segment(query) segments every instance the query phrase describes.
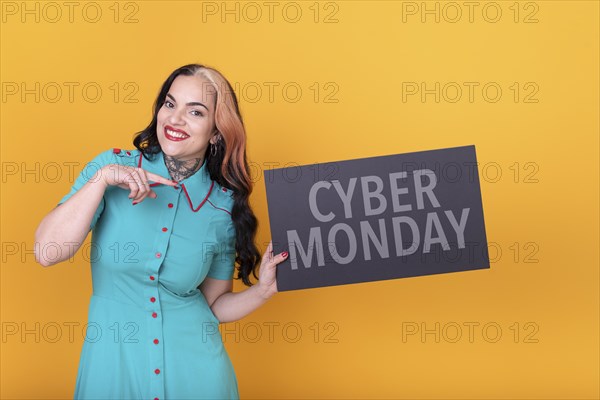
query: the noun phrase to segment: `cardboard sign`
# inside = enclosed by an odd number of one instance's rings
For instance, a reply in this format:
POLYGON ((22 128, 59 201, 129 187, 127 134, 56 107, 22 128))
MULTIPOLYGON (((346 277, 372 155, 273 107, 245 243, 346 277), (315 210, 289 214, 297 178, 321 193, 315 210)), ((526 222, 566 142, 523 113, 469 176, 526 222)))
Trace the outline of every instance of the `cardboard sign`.
POLYGON ((287 249, 289 257, 277 266, 277 287, 281 291, 490 268, 475 149, 475 145, 460 147, 274 169, 264 172, 274 255, 287 249))

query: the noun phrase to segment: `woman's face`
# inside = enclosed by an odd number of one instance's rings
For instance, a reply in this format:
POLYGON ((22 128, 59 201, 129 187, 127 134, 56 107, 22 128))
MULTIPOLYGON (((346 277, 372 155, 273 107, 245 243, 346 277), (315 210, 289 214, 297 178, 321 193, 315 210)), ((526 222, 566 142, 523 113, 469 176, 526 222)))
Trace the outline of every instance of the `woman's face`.
POLYGON ((163 153, 183 161, 199 158, 204 156, 210 138, 216 133, 215 118, 216 93, 208 80, 204 77, 179 75, 172 83, 165 100, 157 115, 157 136, 163 153))

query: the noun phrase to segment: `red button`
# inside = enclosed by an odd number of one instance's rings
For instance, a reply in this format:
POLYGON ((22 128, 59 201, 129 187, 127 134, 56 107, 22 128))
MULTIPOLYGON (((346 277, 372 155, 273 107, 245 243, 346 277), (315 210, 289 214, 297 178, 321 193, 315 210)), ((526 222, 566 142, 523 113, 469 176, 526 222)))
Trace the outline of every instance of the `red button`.
POLYGON ((131 155, 130 151, 127 151, 126 153, 128 156, 131 155))
POLYGON ((117 154, 120 153, 121 150, 118 148, 113 148, 113 153, 117 154))
POLYGON ((222 189, 223 192, 227 192, 227 190, 224 186, 222 189))
POLYGON ((159 374, 160 373, 160 369, 156 369, 154 370, 155 374, 159 374))
POLYGON ((160 258, 161 257, 161 253, 159 252, 156 253, 156 258, 160 258))
POLYGON ((159 340, 158 339, 154 339, 153 343, 154 341, 154 344, 158 344, 159 342, 159 340))
POLYGON ((157 313, 155 312, 153 312, 152 315, 153 318, 157 318, 157 313))
POLYGON ((179 188, 179 186, 174 186, 174 189, 178 190, 179 188))
POLYGON ((155 302, 156 301, 155 297, 151 297, 150 300, 151 302, 155 302))
POLYGON ((159 398, 155 397, 154 400, 159 400, 159 398))
POLYGON ((169 230, 165 227, 163 227, 162 230, 163 232, 167 232, 169 230))
POLYGON ((168 206, 169 208, 173 208, 173 204, 171 203, 169 203, 168 206))
POLYGON ((148 277, 151 279, 149 280, 155 280, 155 277, 153 276, 148 277))

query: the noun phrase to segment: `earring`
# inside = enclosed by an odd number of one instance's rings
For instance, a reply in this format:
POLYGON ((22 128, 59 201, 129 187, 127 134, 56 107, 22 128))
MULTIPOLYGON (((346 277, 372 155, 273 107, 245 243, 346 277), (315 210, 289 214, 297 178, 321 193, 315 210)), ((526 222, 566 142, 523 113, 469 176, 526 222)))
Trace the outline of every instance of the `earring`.
POLYGON ((217 135, 217 139, 215 143, 211 143, 211 154, 210 152, 211 157, 212 157, 216 156, 217 148, 217 144, 221 139, 220 135, 218 133, 217 135))

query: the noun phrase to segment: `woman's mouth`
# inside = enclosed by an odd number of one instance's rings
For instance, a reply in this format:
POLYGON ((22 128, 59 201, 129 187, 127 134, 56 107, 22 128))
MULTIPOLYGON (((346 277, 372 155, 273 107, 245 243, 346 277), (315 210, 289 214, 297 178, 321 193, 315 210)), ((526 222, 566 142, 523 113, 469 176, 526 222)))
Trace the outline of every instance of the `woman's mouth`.
POLYGON ((165 125, 164 132, 165 136, 168 140, 177 141, 181 141, 186 139, 189 138, 189 135, 183 131, 166 126, 165 125))

